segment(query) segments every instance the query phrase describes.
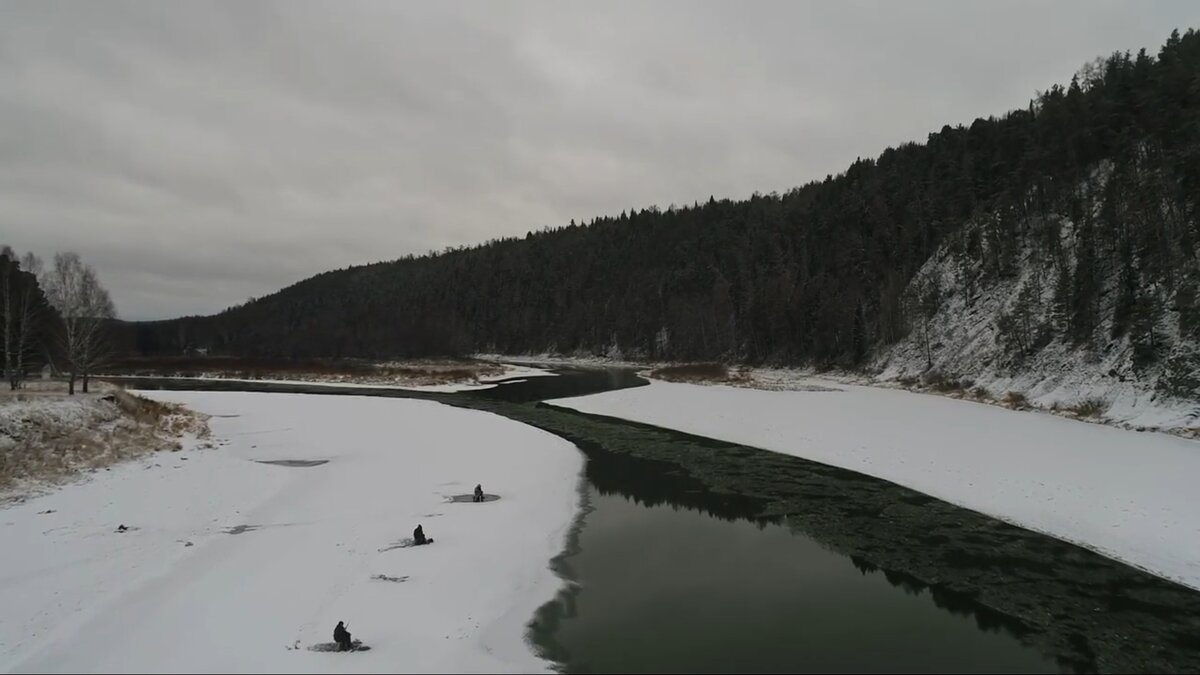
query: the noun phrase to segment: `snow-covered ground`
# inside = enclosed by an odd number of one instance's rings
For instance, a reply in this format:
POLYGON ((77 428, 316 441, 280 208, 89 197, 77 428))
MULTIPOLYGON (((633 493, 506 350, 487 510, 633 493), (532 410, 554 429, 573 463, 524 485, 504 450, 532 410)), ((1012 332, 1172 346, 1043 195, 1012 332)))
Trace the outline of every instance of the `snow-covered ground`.
POLYGON ((500 362, 511 368, 517 368, 527 366, 541 366, 596 367, 600 368, 608 367, 648 368, 663 365, 672 365, 668 363, 660 364, 644 360, 629 360, 621 358, 606 356, 595 356, 583 354, 554 354, 550 353, 510 355, 492 354, 481 354, 473 354, 472 358, 500 362))
POLYGON ((513 363, 501 363, 505 368, 504 372, 500 375, 481 378, 480 382, 487 383, 507 379, 520 377, 522 378, 551 376, 555 376, 556 374, 547 369, 533 366, 513 363))
POLYGON ((178 437, 185 434, 205 435, 204 418, 179 407, 168 408, 118 391, 113 392, 67 395, 63 384, 61 393, 45 388, 0 393, 0 503, 27 498, 31 493, 45 491, 83 471, 93 471, 149 452, 179 449, 178 437))
POLYGON ((1075 421, 1043 413, 1013 411, 990 405, 897 390, 811 380, 821 391, 767 391, 738 387, 664 383, 551 402, 572 409, 636 421, 788 454, 878 477, 980 512, 1086 547, 1200 590, 1200 504, 1194 483, 1200 474, 1200 443, 1163 434, 1142 433, 1075 421))
POLYGON ((0 448, 14 448, 20 442, 28 438, 30 430, 47 428, 60 433, 63 428, 72 427, 83 429, 97 427, 110 423, 119 417, 120 411, 115 404, 102 402, 95 395, 62 396, 51 395, 23 397, 7 396, 0 397, 0 448))
POLYGON ((146 392, 147 397, 180 402, 209 415, 216 449, 158 453, 116 466, 52 493, 0 510, 0 670, 28 672, 246 672, 479 672, 547 670, 525 642, 526 625, 539 605, 553 597, 561 583, 547 565, 560 550, 577 508, 582 455, 567 441, 500 417, 416 400, 334 396, 212 392, 146 392), (373 650, 346 654, 308 652, 307 646, 328 641, 339 619, 373 650), (447 503, 447 496, 471 491, 477 482, 502 499, 487 504, 447 503), (431 546, 385 550, 410 534, 418 523, 436 542, 431 546), (263 464, 252 460, 329 460, 309 468, 263 464))
MULTIPOLYGON (((1099 402, 1101 409, 1086 421, 1135 430, 1161 431, 1189 438, 1200 438, 1200 400, 1175 397, 1154 391, 1148 383, 1132 379, 1123 380, 1107 375, 1096 365, 1063 367, 1047 363, 1015 374, 977 373, 978 379, 970 379, 970 391, 953 391, 945 394, 957 398, 968 397, 980 402, 1002 405, 1010 391, 1026 396, 1022 405, 1072 417, 1072 407, 1087 401, 1099 402)), ((813 388, 814 377, 846 384, 858 384, 939 393, 920 384, 920 376, 925 369, 923 357, 909 355, 888 363, 887 367, 873 363, 874 373, 834 370, 820 370, 810 367, 756 367, 731 365, 729 370, 745 376, 735 386, 771 390, 801 390, 813 388)), ((504 359, 513 363, 532 363, 579 367, 636 368, 644 378, 654 369, 681 365, 673 362, 633 361, 619 358, 541 354, 509 356, 487 355, 494 359, 504 359)), ((888 354, 895 355, 915 348, 907 342, 889 349, 888 354)), ((956 380, 961 373, 947 367, 941 372, 953 373, 956 380)), ((1058 352, 1050 350, 1047 357, 1058 352)))
POLYGON ((202 380, 215 380, 242 383, 260 383, 294 385, 305 385, 325 387, 358 388, 389 389, 412 391, 445 392, 469 391, 493 388, 498 385, 491 383, 474 383, 464 382, 421 385, 402 385, 364 381, 341 381, 259 378, 255 379, 233 378, 209 376, 196 378, 202 380))
MULTIPOLYGON (((357 379, 353 376, 346 376, 340 380, 318 379, 282 379, 260 378, 251 379, 227 377, 213 375, 191 378, 202 380, 216 380, 234 382, 267 383, 271 384, 312 385, 335 387, 393 389, 428 392, 456 392, 480 390, 495 388, 502 380, 556 375, 551 371, 525 365, 503 364, 505 370, 500 374, 481 378, 476 382, 465 381, 423 385, 413 384, 396 384, 357 379)), ((151 379, 155 376, 138 376, 142 379, 151 379)))

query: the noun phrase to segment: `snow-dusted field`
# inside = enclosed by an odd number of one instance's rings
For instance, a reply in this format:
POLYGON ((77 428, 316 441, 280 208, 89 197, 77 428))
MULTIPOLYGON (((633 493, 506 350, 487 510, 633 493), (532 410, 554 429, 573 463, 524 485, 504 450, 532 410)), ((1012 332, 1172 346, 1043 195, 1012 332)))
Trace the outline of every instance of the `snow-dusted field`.
POLYGON ((500 380, 519 377, 526 378, 533 377, 556 376, 556 373, 550 371, 544 368, 527 365, 502 363, 506 370, 500 375, 482 378, 480 381, 484 383, 495 382, 500 380))
POLYGON ((159 453, 94 474, 90 479, 0 511, 0 670, 28 672, 162 672, 478 672, 547 670, 524 641, 526 625, 539 605, 553 597, 560 583, 547 564, 559 552, 578 505, 577 486, 583 458, 571 444, 543 432, 492 415, 413 400, 333 396, 213 392, 147 392, 148 396, 182 403, 208 414, 217 449, 159 453), (339 619, 373 650, 345 654, 308 652, 308 645, 329 641, 339 619), (448 495, 470 492, 477 482, 502 499, 487 504, 447 503, 448 495), (383 550, 410 535, 419 522, 435 541, 432 546, 383 550), (329 460, 311 468, 270 465, 251 460, 329 460))
POLYGON ((836 391, 766 391, 744 388, 654 382, 649 386, 551 402, 557 405, 757 447, 841 467, 894 482, 965 507, 1096 550, 1106 555, 1200 590, 1200 498, 1195 479, 1200 475, 1200 443, 1162 434, 1142 433, 931 395, 813 380, 812 384, 836 391))
MULTIPOLYGON (((216 376, 204 376, 191 378, 201 380, 213 380, 246 383, 293 384, 328 386, 332 387, 393 389, 429 392, 443 392, 447 393, 488 389, 499 386, 499 382, 507 379, 549 376, 556 374, 546 369, 524 365, 502 364, 505 369, 499 374, 480 378, 477 382, 465 381, 434 384, 397 384, 346 376, 341 380, 319 379, 282 379, 262 378, 250 379, 216 376)), ((140 379, 151 379, 157 376, 140 376, 140 379)), ((175 379, 168 376, 162 376, 168 379, 175 379)))

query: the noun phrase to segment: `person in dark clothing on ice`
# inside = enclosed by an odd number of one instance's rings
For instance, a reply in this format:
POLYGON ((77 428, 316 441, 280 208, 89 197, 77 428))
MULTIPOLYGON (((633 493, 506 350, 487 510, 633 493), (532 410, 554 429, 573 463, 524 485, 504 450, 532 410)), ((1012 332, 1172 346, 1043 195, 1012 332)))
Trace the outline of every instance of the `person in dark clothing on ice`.
POLYGON ((413 533, 413 537, 414 545, 423 545, 431 542, 432 540, 427 538, 424 533, 421 525, 418 525, 413 533))
POLYGON ((333 632, 334 641, 338 644, 338 651, 348 651, 352 650, 352 646, 351 635, 345 627, 343 621, 339 621, 333 632))
POLYGON ((474 491, 474 496, 473 501, 478 503, 484 501, 484 493, 481 487, 481 484, 477 484, 474 491))

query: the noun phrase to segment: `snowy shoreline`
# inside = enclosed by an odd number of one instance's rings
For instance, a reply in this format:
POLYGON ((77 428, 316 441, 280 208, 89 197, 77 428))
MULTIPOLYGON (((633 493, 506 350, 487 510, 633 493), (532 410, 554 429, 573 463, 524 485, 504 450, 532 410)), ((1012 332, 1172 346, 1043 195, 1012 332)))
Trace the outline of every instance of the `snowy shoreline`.
MULTIPOLYGON (((1015 406, 1002 400, 1010 391, 1022 394, 1026 399, 1017 409, 1124 429, 1162 433, 1192 439, 1200 438, 1200 401, 1180 399, 1153 393, 1133 382, 1110 382, 1099 376, 1088 384, 1034 375, 1015 377, 995 377, 974 382, 965 390, 953 389, 945 391, 919 385, 919 378, 904 378, 897 369, 884 370, 877 375, 842 370, 820 371, 815 368, 742 366, 727 363, 730 370, 745 374, 745 379, 732 384, 739 387, 769 391, 799 390, 807 388, 813 380, 831 381, 841 385, 854 385, 904 391, 969 401, 1011 409, 1015 406), (1073 412, 1072 406, 1088 401, 1102 402, 1107 408, 1092 417, 1081 417, 1073 412), (983 398, 971 390, 977 387, 988 389, 989 395, 983 398)), ((634 369, 649 379, 650 370, 681 365, 676 362, 654 362, 605 357, 556 356, 547 354, 510 356, 480 353, 474 357, 505 363, 551 365, 600 368, 613 367, 634 369)), ((697 384, 724 384, 720 382, 697 382, 697 384)))
POLYGON ((323 379, 290 379, 226 377, 217 375, 189 376, 155 375, 117 376, 117 380, 128 378, 139 380, 150 380, 161 379, 172 380, 185 379, 203 381, 219 381, 237 383, 253 383, 295 385, 305 385, 352 388, 393 389, 407 391, 448 393, 483 390, 494 388, 504 381, 520 378, 552 376, 556 374, 544 369, 521 365, 499 364, 505 366, 505 370, 500 374, 482 377, 475 381, 450 382, 438 384, 397 384, 369 378, 364 379, 349 375, 337 380, 323 379))
POLYGON ((408 399, 229 392, 145 392, 210 415, 215 449, 159 453, 100 472, 81 482, 2 510, 5 557, 0 569, 0 604, 7 610, 0 626, 0 671, 532 672, 552 669, 527 642, 528 625, 538 608, 555 597, 562 584, 549 562, 562 551, 579 506, 583 456, 572 444, 545 432, 494 415, 408 399), (338 619, 373 650, 355 654, 322 654, 304 648, 328 641, 338 619), (502 499, 482 505, 446 503, 451 495, 470 492, 477 482, 502 499), (436 542, 429 547, 390 549, 419 523, 436 542), (269 466, 268 460, 328 461, 309 467, 269 466), (131 636, 150 648, 128 649, 131 636))
POLYGON ((1163 577, 1200 590, 1200 514, 1195 507, 1193 476, 1200 472, 1200 443, 1164 434, 1145 434, 1048 415, 1035 415, 952 398, 812 379, 813 390, 771 391, 739 387, 652 382, 649 386, 548 402, 552 405, 643 423, 800 457, 887 480, 946 501, 1081 546, 1163 577))

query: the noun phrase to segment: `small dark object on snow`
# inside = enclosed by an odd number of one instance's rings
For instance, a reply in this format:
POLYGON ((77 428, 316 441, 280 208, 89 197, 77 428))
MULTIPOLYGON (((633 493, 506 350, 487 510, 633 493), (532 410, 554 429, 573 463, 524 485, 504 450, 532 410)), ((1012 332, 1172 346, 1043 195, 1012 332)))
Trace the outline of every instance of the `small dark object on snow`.
POLYGON ((129 528, 123 524, 120 524, 116 530, 116 532, 122 533, 127 531, 129 528))
POLYGON ((408 575, 397 577, 380 574, 376 574, 371 577, 372 580, 386 581, 396 583, 402 583, 408 580, 408 575))
POLYGON ((477 484, 474 490, 473 501, 477 503, 484 501, 484 493, 481 487, 481 484, 477 484))
MULTIPOLYGON (((377 550, 380 552, 385 552, 400 549, 413 547, 418 545, 413 538, 405 538, 377 550)), ((424 542, 426 544, 431 544, 435 542, 432 538, 426 538, 424 542)))
POLYGON ((339 651, 350 651, 353 647, 351 635, 345 627, 343 621, 339 621, 336 626, 333 633, 334 641, 339 645, 339 651))
POLYGON ((415 529, 413 533, 413 545, 423 545, 431 542, 432 540, 427 538, 424 533, 422 525, 419 524, 415 529))

